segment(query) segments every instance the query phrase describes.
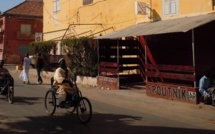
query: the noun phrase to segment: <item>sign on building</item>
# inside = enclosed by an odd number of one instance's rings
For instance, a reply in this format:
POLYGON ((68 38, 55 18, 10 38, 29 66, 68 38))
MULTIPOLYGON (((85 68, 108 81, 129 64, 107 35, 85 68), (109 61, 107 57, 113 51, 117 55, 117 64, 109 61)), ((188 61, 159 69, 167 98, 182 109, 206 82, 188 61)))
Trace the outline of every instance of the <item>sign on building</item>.
POLYGON ((36 32, 35 35, 35 42, 43 41, 42 40, 42 33, 40 33, 36 32))
POLYGON ((178 85, 164 83, 148 82, 146 84, 146 94, 150 96, 162 98, 173 100, 175 100, 187 102, 196 104, 197 102, 197 95, 196 91, 197 89, 193 87, 182 86, 178 85))
POLYGON ((135 4, 135 14, 142 15, 146 15, 146 3, 144 2, 140 2, 136 1, 135 4))

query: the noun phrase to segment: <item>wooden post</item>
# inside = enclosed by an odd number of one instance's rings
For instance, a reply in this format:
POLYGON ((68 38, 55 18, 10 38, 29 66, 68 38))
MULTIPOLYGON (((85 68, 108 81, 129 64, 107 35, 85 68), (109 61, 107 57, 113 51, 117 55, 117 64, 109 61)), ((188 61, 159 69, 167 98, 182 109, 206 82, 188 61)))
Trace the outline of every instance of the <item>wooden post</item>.
MULTIPOLYGON (((192 50, 193 64, 194 68, 195 66, 195 42, 194 33, 194 29, 192 29, 192 50)), ((194 82, 194 86, 196 89, 196 79, 194 82)), ((194 70, 194 75, 196 75, 196 72, 194 70)))

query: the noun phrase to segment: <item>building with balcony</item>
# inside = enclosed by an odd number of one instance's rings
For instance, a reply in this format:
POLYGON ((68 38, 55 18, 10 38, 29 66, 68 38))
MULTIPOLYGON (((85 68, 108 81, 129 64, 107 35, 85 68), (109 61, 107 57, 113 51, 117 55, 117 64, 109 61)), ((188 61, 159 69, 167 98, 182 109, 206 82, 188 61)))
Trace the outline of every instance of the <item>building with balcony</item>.
POLYGON ((34 41, 35 41, 35 34, 37 33, 41 33, 42 35, 43 27, 43 4, 42 0, 26 0, 18 5, 4 12, 3 13, 0 17, 0 58, 2 59, 6 59, 6 63, 8 63, 19 64, 26 53, 28 53, 33 54, 29 48, 29 44, 34 41))

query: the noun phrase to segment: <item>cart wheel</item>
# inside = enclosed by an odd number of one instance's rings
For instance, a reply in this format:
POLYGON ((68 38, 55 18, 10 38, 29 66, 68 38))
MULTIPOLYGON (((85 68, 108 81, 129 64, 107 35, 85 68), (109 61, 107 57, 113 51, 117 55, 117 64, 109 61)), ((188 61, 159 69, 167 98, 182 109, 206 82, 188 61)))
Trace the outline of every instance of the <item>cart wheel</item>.
POLYGON ((53 90, 49 90, 46 92, 45 99, 45 107, 47 114, 52 115, 55 113, 56 107, 56 96, 54 91, 53 90))
POLYGON ((78 119, 79 119, 81 123, 85 124, 89 122, 91 118, 92 114, 92 106, 88 98, 84 97, 82 97, 79 103, 79 105, 78 103, 76 110, 77 108, 77 113, 78 119))
POLYGON ((8 86, 7 89, 8 87, 7 91, 8 90, 7 94, 7 98, 9 103, 12 104, 14 99, 14 95, 13 88, 12 88, 8 86))

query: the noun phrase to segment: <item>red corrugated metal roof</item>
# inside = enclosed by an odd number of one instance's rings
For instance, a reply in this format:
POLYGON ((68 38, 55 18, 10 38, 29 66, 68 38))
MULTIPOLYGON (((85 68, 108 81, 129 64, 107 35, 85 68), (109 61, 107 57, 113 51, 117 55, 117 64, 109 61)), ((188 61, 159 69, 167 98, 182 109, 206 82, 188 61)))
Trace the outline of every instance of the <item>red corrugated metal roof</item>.
POLYGON ((37 16, 43 16, 43 4, 42 0, 27 0, 14 7, 4 12, 3 15, 22 15, 37 16))

